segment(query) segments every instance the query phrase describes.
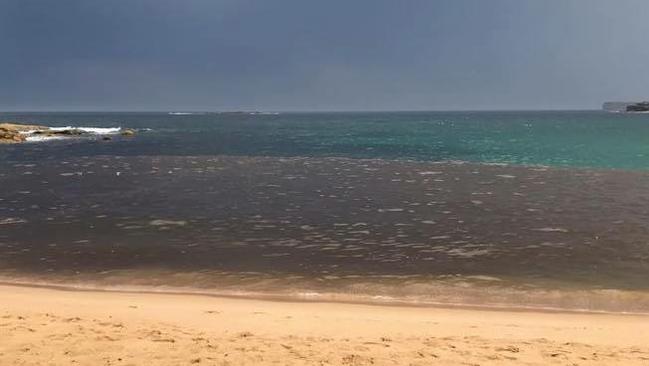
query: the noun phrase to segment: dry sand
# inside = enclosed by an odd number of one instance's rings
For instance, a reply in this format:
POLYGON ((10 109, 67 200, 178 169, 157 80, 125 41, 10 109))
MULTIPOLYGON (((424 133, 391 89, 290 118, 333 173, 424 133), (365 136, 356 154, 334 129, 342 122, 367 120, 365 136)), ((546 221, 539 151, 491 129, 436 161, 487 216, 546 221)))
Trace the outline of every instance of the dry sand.
POLYGON ((649 365, 649 316, 499 311, 317 303, 280 302, 187 295, 70 291, 0 285, 0 365, 319 365, 649 365))

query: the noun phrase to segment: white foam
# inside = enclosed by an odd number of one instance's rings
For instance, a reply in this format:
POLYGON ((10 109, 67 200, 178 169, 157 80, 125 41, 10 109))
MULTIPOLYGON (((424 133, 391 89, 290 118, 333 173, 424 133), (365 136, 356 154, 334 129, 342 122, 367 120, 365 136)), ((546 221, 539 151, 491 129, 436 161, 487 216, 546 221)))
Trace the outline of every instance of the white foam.
POLYGON ((26 141, 31 142, 36 142, 56 140, 69 138, 71 136, 59 135, 35 134, 35 132, 42 131, 56 131, 75 130, 79 130, 87 134, 98 135, 111 135, 118 134, 122 131, 122 127, 83 127, 65 126, 63 127, 50 127, 46 130, 31 130, 21 131, 20 133, 26 136, 26 141))
POLYGON ((29 142, 37 142, 55 140, 63 139, 67 138, 65 136, 57 135, 52 136, 42 135, 30 135, 26 137, 26 141, 29 142))
POLYGON ((543 227, 545 228, 540 228, 530 229, 534 231, 545 232, 554 232, 567 233, 570 231, 568 230, 563 228, 557 227, 543 227))
POLYGON ((386 209, 379 209, 378 212, 401 212, 405 210, 402 208, 388 208, 386 209))
POLYGON ((49 130, 54 131, 77 130, 92 134, 106 135, 107 134, 116 134, 121 131, 121 127, 109 127, 105 128, 93 127, 79 127, 67 126, 65 127, 50 127, 49 130))

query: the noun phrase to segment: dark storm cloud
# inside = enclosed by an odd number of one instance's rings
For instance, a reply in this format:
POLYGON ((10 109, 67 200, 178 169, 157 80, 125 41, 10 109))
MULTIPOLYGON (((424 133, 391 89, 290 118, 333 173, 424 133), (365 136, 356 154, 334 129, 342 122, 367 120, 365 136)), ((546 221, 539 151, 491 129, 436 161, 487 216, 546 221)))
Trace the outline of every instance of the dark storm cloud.
POLYGON ((363 1, 127 0, 98 1, 78 0, 0 0, 0 110, 30 109, 159 110, 193 109, 204 110, 241 109, 289 110, 466 109, 549 108, 596 108, 603 100, 649 98, 649 74, 645 72, 649 59, 645 36, 649 33, 649 3, 643 0, 529 0, 363 1))

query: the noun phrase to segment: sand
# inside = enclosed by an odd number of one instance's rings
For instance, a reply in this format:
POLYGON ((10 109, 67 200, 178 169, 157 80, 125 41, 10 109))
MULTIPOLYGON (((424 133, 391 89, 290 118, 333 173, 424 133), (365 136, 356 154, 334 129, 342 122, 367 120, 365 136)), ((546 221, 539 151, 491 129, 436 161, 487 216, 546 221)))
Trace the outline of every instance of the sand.
POLYGON ((323 303, 282 302, 202 296, 113 292, 72 291, 2 285, 0 289, 0 365, 314 365, 649 365, 649 316, 628 315, 526 312, 323 303))

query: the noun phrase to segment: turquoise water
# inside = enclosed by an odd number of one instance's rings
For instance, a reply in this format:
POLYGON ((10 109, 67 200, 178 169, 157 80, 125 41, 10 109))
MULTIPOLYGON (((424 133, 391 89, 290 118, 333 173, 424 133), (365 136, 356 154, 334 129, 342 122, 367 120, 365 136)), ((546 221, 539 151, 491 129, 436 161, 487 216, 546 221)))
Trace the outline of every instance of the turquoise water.
POLYGON ((617 114, 595 111, 578 112, 405 112, 357 113, 215 114, 171 115, 161 113, 2 113, 0 119, 56 125, 91 126, 119 126, 151 130, 141 133, 137 140, 99 145, 94 141, 55 143, 46 146, 26 145, 0 148, 0 158, 17 158, 47 156, 120 155, 217 155, 339 157, 396 159, 410 159, 426 161, 453 160, 518 164, 629 169, 649 169, 649 114, 617 114))

